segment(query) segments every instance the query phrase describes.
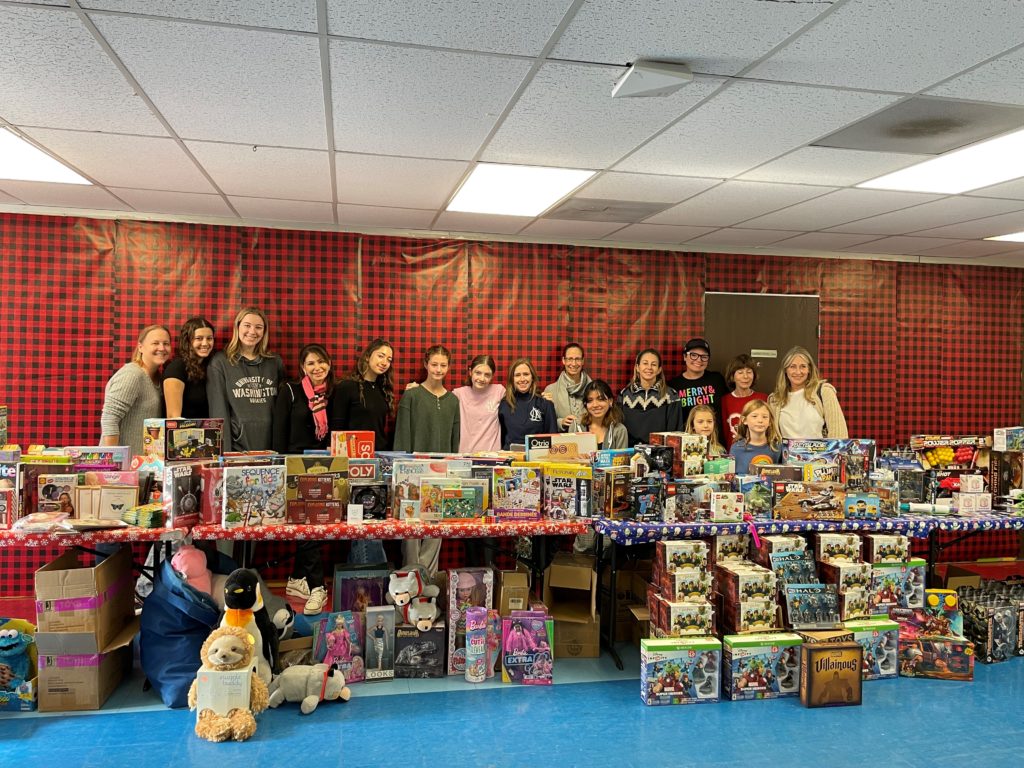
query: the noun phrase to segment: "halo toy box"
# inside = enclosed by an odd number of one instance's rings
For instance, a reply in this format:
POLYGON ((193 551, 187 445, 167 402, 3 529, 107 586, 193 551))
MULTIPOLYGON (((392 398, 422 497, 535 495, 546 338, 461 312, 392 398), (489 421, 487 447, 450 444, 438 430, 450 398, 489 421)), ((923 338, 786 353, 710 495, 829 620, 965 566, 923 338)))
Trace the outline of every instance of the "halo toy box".
POLYGON ((892 608, 923 608, 926 565, 925 560, 916 559, 903 563, 872 564, 872 583, 869 596, 872 614, 886 614, 892 608))
POLYGON ((864 648, 862 671, 862 677, 864 681, 891 678, 896 678, 898 674, 899 625, 894 621, 879 617, 869 620, 852 620, 844 622, 843 627, 852 632, 856 641, 864 648))
POLYGON ((774 552, 769 556, 772 569, 776 576, 777 584, 783 585, 796 584, 809 584, 818 583, 818 578, 816 574, 815 561, 811 552, 806 550, 789 552, 774 552))
POLYGON ((721 665, 721 642, 714 637, 686 637, 688 638, 641 639, 641 697, 645 705, 651 706, 716 702, 720 699, 719 672, 721 665))
POLYGON ((749 635, 726 635, 723 639, 723 696, 731 700, 767 699, 799 695, 799 660, 802 641, 798 635, 787 633, 769 633, 749 635))
POLYGON ((752 548, 752 560, 766 567, 772 567, 771 558, 772 553, 804 551, 807 546, 806 540, 798 534, 782 534, 775 535, 760 536, 760 547, 752 548))
POLYGON ((838 595, 834 584, 788 584, 785 588, 785 601, 787 625, 791 628, 799 629, 832 628, 839 622, 838 595))
POLYGON ((806 643, 801 647, 800 690, 801 703, 807 707, 822 707, 860 705, 862 701, 862 683, 863 647, 857 642, 837 643, 806 643))
POLYGON ((818 533, 815 538, 815 555, 820 562, 833 563, 857 563, 862 561, 861 555, 862 541, 858 535, 842 533, 818 533))

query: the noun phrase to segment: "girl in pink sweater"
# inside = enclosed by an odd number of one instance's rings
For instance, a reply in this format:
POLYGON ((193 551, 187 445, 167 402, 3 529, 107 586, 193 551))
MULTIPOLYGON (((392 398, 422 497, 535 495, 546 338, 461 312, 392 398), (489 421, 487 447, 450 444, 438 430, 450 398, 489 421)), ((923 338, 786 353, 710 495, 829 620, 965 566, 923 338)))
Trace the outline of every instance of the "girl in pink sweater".
POLYGON ((505 394, 505 387, 491 383, 497 366, 490 355, 485 354, 474 357, 469 364, 469 384, 452 390, 460 404, 460 453, 470 453, 501 450, 501 438, 498 417, 498 407, 505 394))

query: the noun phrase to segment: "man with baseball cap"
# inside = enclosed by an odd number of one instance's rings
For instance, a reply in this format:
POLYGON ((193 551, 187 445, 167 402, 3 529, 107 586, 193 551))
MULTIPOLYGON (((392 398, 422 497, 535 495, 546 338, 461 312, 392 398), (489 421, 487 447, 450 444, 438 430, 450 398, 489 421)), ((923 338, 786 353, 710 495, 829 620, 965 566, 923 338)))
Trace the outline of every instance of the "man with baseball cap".
POLYGON ((704 338, 691 338, 684 346, 685 371, 669 381, 668 385, 679 392, 681 401, 683 424, 694 406, 702 404, 711 406, 721 422, 721 399, 728 391, 723 375, 716 371, 707 371, 710 358, 710 344, 704 338))

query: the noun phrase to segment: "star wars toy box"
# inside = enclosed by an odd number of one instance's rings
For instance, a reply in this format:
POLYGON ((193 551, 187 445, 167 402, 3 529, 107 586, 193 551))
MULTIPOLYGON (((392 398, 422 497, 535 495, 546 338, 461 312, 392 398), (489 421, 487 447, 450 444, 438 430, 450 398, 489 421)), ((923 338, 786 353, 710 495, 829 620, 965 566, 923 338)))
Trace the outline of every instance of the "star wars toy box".
POLYGON ((838 481, 852 491, 866 490, 869 476, 875 467, 876 445, 874 440, 823 438, 819 439, 784 439, 782 447, 782 460, 784 464, 799 465, 813 464, 824 465, 833 464, 838 466, 839 475, 838 481))
POLYGON ((171 528, 191 527, 199 524, 201 519, 202 483, 202 469, 206 466, 211 466, 212 462, 180 462, 165 464, 162 488, 162 501, 166 527, 171 528))
POLYGON ((632 471, 629 466, 610 466, 605 468, 593 468, 593 479, 594 508, 597 515, 614 520, 627 520, 631 511, 630 482, 633 476, 632 471))
POLYGON ((773 514, 776 519, 793 520, 845 520, 845 488, 839 483, 813 483, 786 481, 774 481, 773 486, 773 495, 775 499, 773 514))
POLYGON ((861 553, 862 541, 858 535, 843 533, 818 533, 815 538, 815 553, 817 561, 829 563, 856 563, 862 561, 861 553))
POLYGON ((759 476, 753 475, 738 475, 733 477, 731 485, 732 490, 742 495, 745 510, 756 520, 767 520, 772 518, 772 487, 771 482, 759 476))
POLYGON ((167 419, 164 423, 164 458, 165 462, 192 461, 203 459, 216 459, 222 452, 223 419, 167 419))
POLYGON ((453 569, 448 572, 447 603, 448 646, 447 661, 447 675, 464 674, 466 662, 466 609, 470 607, 480 607, 490 609, 494 602, 494 572, 488 568, 470 567, 453 569))
POLYGON ((641 697, 645 705, 652 706, 717 702, 720 696, 719 686, 721 662, 721 642, 713 637, 689 637, 666 639, 641 639, 641 697))
POLYGON ((696 435, 683 432, 652 432, 649 437, 649 445, 669 447, 672 451, 672 463, 670 469, 674 477, 685 477, 702 474, 704 470, 704 465, 708 450, 707 437, 702 435, 696 435))
POLYGON ((824 707, 858 705, 862 704, 862 683, 863 647, 857 642, 837 643, 805 643, 801 646, 800 689, 800 701, 806 707, 824 707))
POLYGON ((441 621, 434 624, 430 629, 425 631, 409 625, 399 624, 395 629, 395 677, 416 679, 439 678, 445 676, 445 623, 441 621))
POLYGON ((872 581, 869 597, 872 615, 888 613, 892 608, 924 608, 926 563, 923 559, 914 559, 903 563, 872 564, 872 581))
POLYGON ((870 563, 830 562, 823 562, 818 565, 819 575, 823 582, 836 585, 840 594, 852 589, 857 590, 867 590, 871 587, 872 579, 872 568, 870 563))
POLYGON ((542 470, 543 484, 542 506, 543 512, 549 518, 559 520, 585 518, 590 519, 593 514, 593 471, 591 467, 578 464, 565 464, 545 463, 542 470))
POLYGON ((371 431, 332 431, 330 442, 331 456, 344 457, 351 459, 369 459, 374 457, 375 441, 375 433, 371 431))
POLYGON ((541 519, 542 499, 542 487, 541 470, 531 467, 507 467, 501 466, 493 468, 492 493, 493 515, 498 522, 536 521, 541 519))
POLYGON ((899 624, 884 617, 877 617, 871 620, 848 620, 843 623, 844 628, 853 633, 855 641, 863 647, 862 679, 866 681, 879 679, 896 678, 898 673, 899 624))
POLYGON ((558 463, 569 462, 585 463, 589 465, 598 449, 596 436, 590 432, 527 435, 525 439, 526 443, 526 460, 558 463))
POLYGON ((910 541, 908 537, 898 534, 869 534, 864 535, 863 539, 864 545, 863 550, 864 562, 874 564, 896 562, 907 562, 910 558, 910 541))
POLYGON ((847 493, 844 498, 845 510, 846 519, 858 519, 873 520, 881 517, 881 501, 877 493, 858 492, 856 493, 847 493))
POLYGON ((723 639, 723 696, 733 701, 776 698, 799 695, 799 670, 801 638, 797 635, 789 633, 768 633, 749 635, 726 635, 723 639))

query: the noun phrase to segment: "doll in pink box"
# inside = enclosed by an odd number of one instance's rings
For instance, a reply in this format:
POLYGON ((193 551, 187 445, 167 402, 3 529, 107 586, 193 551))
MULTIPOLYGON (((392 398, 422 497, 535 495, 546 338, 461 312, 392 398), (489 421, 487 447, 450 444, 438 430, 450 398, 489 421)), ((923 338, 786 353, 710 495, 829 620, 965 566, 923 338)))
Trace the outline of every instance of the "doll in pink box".
POLYGON ((504 640, 504 650, 506 654, 515 654, 530 653, 537 649, 537 645, 535 640, 525 629, 521 621, 517 620, 513 620, 509 634, 504 640))
POLYGON ((348 663, 352 661, 352 645, 350 633, 344 615, 339 615, 336 619, 335 628, 326 635, 327 652, 323 662, 329 666, 337 662, 348 663))

